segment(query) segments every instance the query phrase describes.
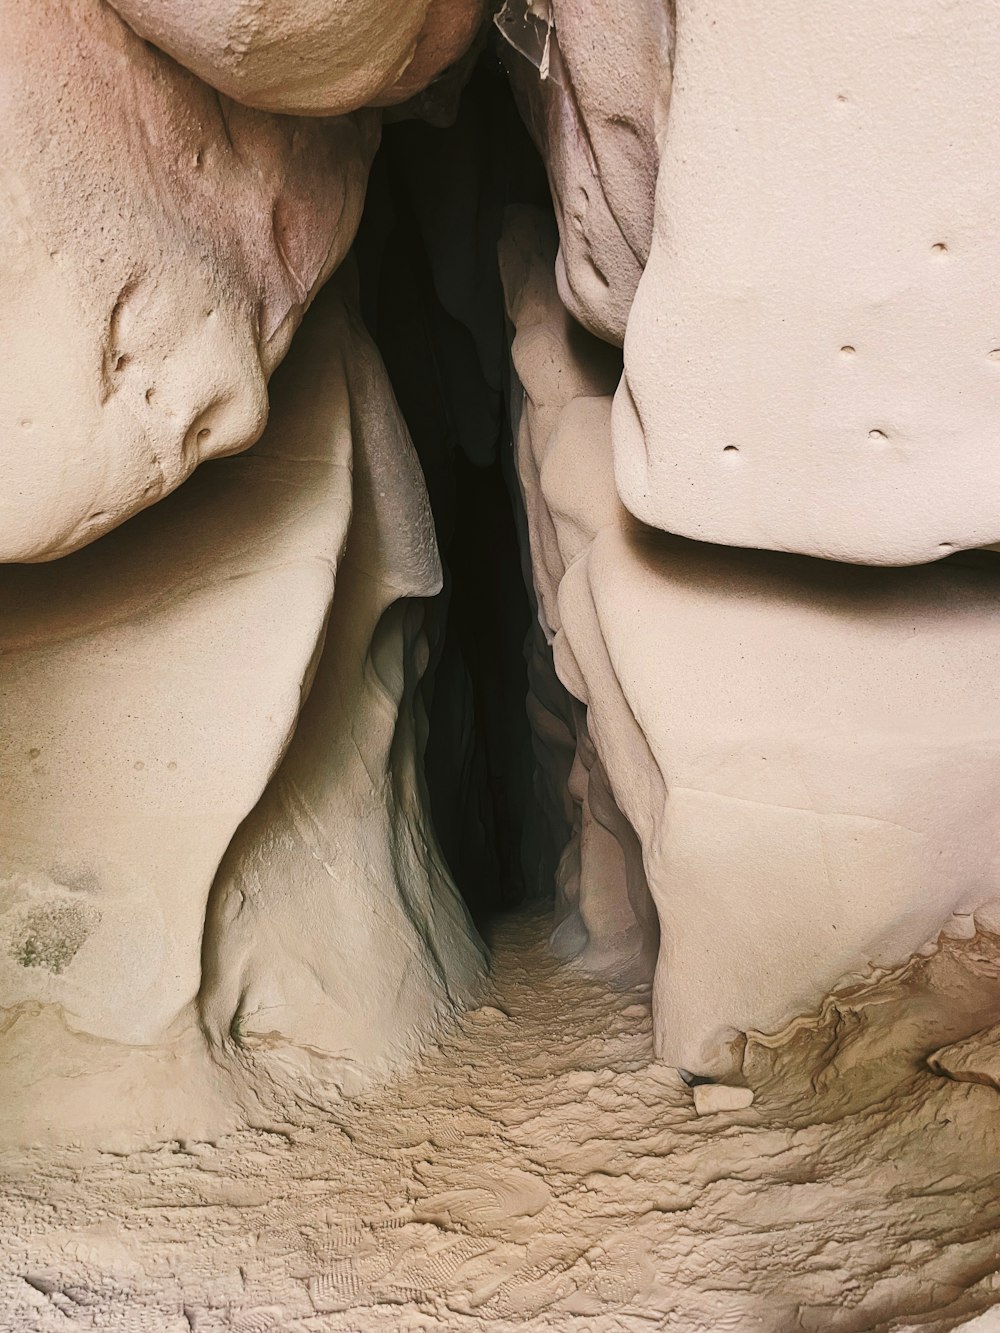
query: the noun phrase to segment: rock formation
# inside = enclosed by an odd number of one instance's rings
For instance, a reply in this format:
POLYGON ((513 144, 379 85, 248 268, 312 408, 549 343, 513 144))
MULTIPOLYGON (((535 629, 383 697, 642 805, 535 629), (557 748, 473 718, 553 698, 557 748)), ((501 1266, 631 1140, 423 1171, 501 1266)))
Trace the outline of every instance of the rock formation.
POLYGON ((998 541, 998 484, 991 443, 1000 391, 1000 353, 989 297, 996 279, 992 221, 1000 201, 996 173, 977 129, 991 114, 1000 39, 987 8, 969 0, 942 11, 930 0, 907 9, 905 23, 891 6, 847 0, 805 24, 795 0, 770 4, 765 15, 678 2, 676 63, 669 118, 663 134, 652 246, 627 329, 625 377, 615 403, 615 471, 622 500, 642 521, 684 536, 735 546, 763 547, 867 564, 912 565, 998 541))
POLYGON ((683 0, 41 0, 1 0, 0 303, 0 1154, 14 1222, 0 1226, 0 1333, 114 1327, 276 1333, 307 1328, 573 1330, 745 1328, 937 1333, 995 1318, 1000 990, 1000 563, 1000 473, 993 456, 1000 336, 991 313, 997 174, 987 148, 1000 30, 983 1, 710 7, 683 0), (191 1223, 151 1211, 204 1208, 206 1248, 191 1249, 191 1223), (224 1273, 209 1253, 225 1216, 224 1273))
POLYGON ((202 460, 236 452, 254 443, 267 419, 267 379, 284 355, 307 302, 348 250, 361 212, 366 172, 379 135, 374 112, 322 123, 273 117, 230 102, 139 39, 102 0, 58 0, 34 8, 4 0, 1 160, 4 220, 0 265, 6 371, 0 395, 5 480, 0 492, 0 560, 45 560, 74 550, 175 489, 202 460))
MULTIPOLYGON (((615 352, 577 326, 559 299, 554 276, 555 243, 544 214, 523 210, 511 213, 499 252, 508 316, 513 327, 511 416, 516 425, 515 456, 539 617, 546 643, 533 645, 539 682, 528 702, 541 769, 564 770, 567 747, 573 747, 572 765, 564 780, 574 807, 573 828, 557 876, 559 922, 552 942, 558 953, 619 974, 640 975, 648 968, 655 945, 656 927, 635 832, 618 808, 600 756, 591 743, 586 710, 565 705, 546 678, 551 643, 562 622, 558 591, 568 568, 577 561, 600 530, 617 522, 621 507, 614 490, 609 442, 610 395, 621 371, 615 352)), ((562 820, 550 800, 550 821, 558 834, 562 820)))
POLYGON ((267 111, 317 116, 341 115, 363 106, 399 104, 420 91, 466 51, 483 19, 483 0, 406 0, 388 5, 375 0, 267 0, 249 5, 238 0, 114 0, 114 7, 137 32, 230 98, 267 111))
POLYGON ((177 495, 103 540, 55 564, 7 568, 0 583, 3 615, 0 974, 7 1017, 0 1047, 9 1094, 0 1113, 24 1133, 45 1101, 56 1133, 92 1131, 107 1115, 99 1103, 54 1097, 51 1084, 91 1061, 107 1078, 134 1079, 157 1047, 188 1071, 189 1084, 165 1089, 158 1080, 120 1112, 133 1130, 149 1115, 163 1134, 232 1122, 220 1092, 246 1106, 265 1068, 283 1095, 321 1100, 393 1066, 454 1002, 475 992, 480 952, 429 829, 420 763, 424 737, 416 687, 426 658, 418 598, 438 591, 440 573, 422 480, 377 356, 336 290, 325 295, 276 382, 271 423, 253 451, 202 471, 177 495))
POLYGON ((657 168, 656 135, 664 123, 670 96, 672 21, 664 0, 601 0, 596 4, 579 0, 506 0, 495 22, 517 55, 504 52, 513 88, 546 165, 561 238, 556 270, 559 292, 569 311, 595 335, 621 346, 629 310, 650 249, 657 168))
POLYGON ((845 569, 806 560, 700 546, 640 528, 618 503, 610 467, 612 366, 601 367, 602 348, 573 327, 558 299, 544 223, 523 213, 512 217, 501 255, 514 338, 512 356, 525 386, 517 449, 540 612, 554 632, 555 664, 565 686, 587 709, 577 715, 578 750, 568 787, 581 809, 566 881, 576 914, 556 931, 560 952, 594 947, 588 914, 612 934, 641 927, 649 888, 659 917, 661 945, 655 994, 656 1049, 668 1063, 704 1076, 739 1073, 739 1054, 728 1047, 750 1029, 773 1033, 820 1005, 829 990, 899 966, 945 931, 967 936, 1000 923, 992 851, 997 711, 992 688, 1000 642, 991 624, 998 579, 992 561, 897 573, 845 569), (955 654, 963 661, 962 690, 951 683, 955 654))

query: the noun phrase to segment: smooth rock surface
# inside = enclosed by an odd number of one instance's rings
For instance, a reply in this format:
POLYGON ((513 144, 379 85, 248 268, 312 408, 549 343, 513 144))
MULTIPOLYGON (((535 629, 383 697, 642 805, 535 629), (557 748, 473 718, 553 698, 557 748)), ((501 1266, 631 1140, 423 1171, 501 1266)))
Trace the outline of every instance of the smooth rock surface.
POLYGON ((2 972, 5 1004, 59 1004, 75 1028, 97 1036, 147 1045, 161 1040, 199 990, 205 909, 213 878, 236 829, 257 802, 291 737, 323 637, 352 508, 350 430, 335 427, 347 403, 343 374, 335 360, 325 369, 334 320, 316 324, 312 353, 305 344, 281 387, 288 402, 255 452, 207 467, 182 491, 104 539, 56 564, 5 568, 2 574, 2 798, 0 816, 4 893, 2 972), (316 412, 314 424, 295 419, 296 399, 316 412))
POLYGON ((762 547, 868 564, 903 565, 934 561, 958 548, 982 547, 1000 539, 1000 471, 995 444, 1000 398, 1000 337, 995 318, 1000 267, 994 220, 1000 210, 1000 175, 986 127, 993 118, 1000 40, 993 7, 982 0, 919 0, 904 11, 868 0, 842 0, 805 13, 797 0, 780 0, 763 10, 679 0, 673 94, 662 147, 652 248, 629 319, 625 377, 614 406, 616 480, 623 500, 638 519, 676 534, 732 546, 762 547))
POLYGON ((0 580, 3 634, 0 680, 4 728, 0 743, 0 996, 6 1012, 0 1055, 5 1069, 4 1138, 67 1128, 101 1141, 123 1124, 175 1134, 230 1121, 237 1107, 268 1104, 294 1079, 294 1096, 308 1097, 317 1064, 327 1098, 399 1063, 421 1035, 475 989, 481 965, 480 948, 428 830, 419 765, 423 735, 413 693, 426 659, 419 605, 405 600, 438 588, 440 573, 423 483, 378 358, 333 289, 319 303, 276 387, 273 421, 254 451, 208 467, 177 495, 91 547, 55 565, 8 567, 0 580), (74 1099, 52 1092, 73 1071, 74 1099), (208 1066, 204 1030, 219 1069, 208 1066), (161 1086, 172 1065, 177 1086, 161 1086))
POLYGON ((170 492, 204 459, 230 454, 252 445, 267 419, 267 379, 282 357, 312 295, 345 255, 356 229, 378 131, 375 112, 321 123, 267 115, 232 104, 136 36, 102 0, 68 0, 37 6, 2 0, 3 64, 0 97, 4 131, 0 145, 0 322, 5 371, 0 389, 0 561, 45 560, 74 550, 170 492))
POLYGON ((995 612, 1000 571, 989 557, 914 571, 863 570, 765 553, 734 553, 653 533, 606 528, 566 574, 559 591, 562 631, 556 643, 556 666, 570 690, 587 704, 590 734, 619 805, 641 840, 648 883, 661 920, 661 949, 654 992, 658 1055, 672 1065, 722 1078, 734 1065, 728 1044, 750 1028, 775 1033, 797 1016, 817 1009, 829 991, 901 965, 961 919, 997 905, 998 823, 1000 707, 993 684, 1000 659, 1000 625, 995 612))
POLYGON ((514 331, 510 361, 516 378, 511 391, 515 459, 526 519, 531 574, 537 595, 541 623, 549 640, 559 625, 557 591, 567 563, 564 552, 578 554, 581 545, 595 534, 607 514, 619 510, 614 495, 609 443, 601 428, 608 420, 607 402, 621 374, 621 355, 583 330, 568 313, 558 295, 552 267, 557 246, 550 221, 540 210, 525 208, 510 209, 500 247, 500 267, 507 313, 514 331), (557 448, 565 461, 561 468, 550 465, 546 482, 560 520, 559 525, 543 491, 543 471, 550 450, 557 448))
POLYGON ((476 993, 482 979, 483 955, 476 932, 444 864, 431 823, 423 767, 426 724, 418 686, 429 656, 421 601, 441 588, 441 571, 422 474, 379 358, 359 323, 341 317, 318 350, 341 358, 347 393, 336 419, 325 424, 352 439, 352 519, 322 653, 289 750, 260 802, 236 834, 219 871, 206 921, 200 1013, 210 1040, 219 1048, 238 1030, 240 1045, 253 1053, 255 1077, 266 1066, 277 1082, 293 1082, 298 1094, 322 1105, 398 1068, 419 1040, 476 993))
POLYGON ((753 1104, 754 1094, 751 1089, 720 1084, 703 1084, 694 1086, 693 1095, 695 1110, 700 1117, 719 1113, 740 1111, 748 1108, 753 1104))
POLYGON ((559 230, 560 246, 555 262, 559 293, 571 313, 595 335, 621 347, 631 303, 649 252, 658 159, 656 136, 665 121, 670 96, 672 21, 664 0, 562 0, 525 5, 524 0, 508 0, 495 21, 508 43, 505 59, 518 103, 546 164, 559 230))
POLYGON ((114 0, 114 7, 139 33, 228 97, 254 107, 276 112, 318 116, 339 115, 366 105, 400 103, 423 89, 434 77, 464 54, 483 19, 484 0, 275 0, 261 0, 249 5, 242 0, 114 0))

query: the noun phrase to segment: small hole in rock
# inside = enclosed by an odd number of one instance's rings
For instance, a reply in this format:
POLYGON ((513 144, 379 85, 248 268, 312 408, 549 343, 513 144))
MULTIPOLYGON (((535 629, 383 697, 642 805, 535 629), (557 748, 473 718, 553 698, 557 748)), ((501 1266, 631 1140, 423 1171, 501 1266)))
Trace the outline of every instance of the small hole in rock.
POLYGON ((868 435, 869 439, 874 440, 883 440, 887 439, 887 433, 881 430, 876 428, 869 430, 868 435))
POLYGON ((941 242, 931 245, 932 252, 940 255, 947 253, 948 248, 946 244, 941 242))
POLYGON ((728 445, 724 447, 723 452, 729 454, 737 454, 739 451, 738 447, 733 445, 728 445))
POLYGON ((209 439, 212 431, 208 428, 201 428, 197 434, 197 440, 199 444, 203 443, 209 439))
POLYGON ((851 345, 843 345, 840 349, 841 354, 845 356, 853 356, 855 353, 855 348, 851 345))

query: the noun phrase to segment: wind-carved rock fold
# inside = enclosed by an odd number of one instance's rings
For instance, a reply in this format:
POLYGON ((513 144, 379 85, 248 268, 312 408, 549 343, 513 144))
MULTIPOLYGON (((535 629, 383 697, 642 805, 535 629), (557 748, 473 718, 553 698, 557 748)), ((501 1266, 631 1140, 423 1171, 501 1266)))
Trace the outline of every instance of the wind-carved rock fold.
POLYGON ((414 95, 465 53, 484 16, 485 0, 313 0, 259 0, 249 5, 242 0, 114 0, 114 8, 141 34, 220 91, 241 103, 275 112, 323 116, 344 114, 363 106, 399 104, 414 95))
POLYGON ((563 957, 575 957, 584 965, 620 977, 648 975, 656 946, 656 924, 635 835, 617 805, 601 760, 591 741, 587 711, 566 698, 553 678, 549 645, 561 626, 559 587, 568 567, 621 508, 614 491, 607 437, 611 393, 621 371, 618 353, 577 326, 560 301, 554 277, 555 238, 546 217, 533 209, 510 210, 499 255, 509 320, 513 325, 511 411, 515 434, 515 455, 542 640, 532 643, 532 688, 528 707, 541 768, 562 775, 572 808, 548 795, 549 823, 557 838, 570 823, 570 836, 557 870, 557 923, 552 946, 563 957))
POLYGON ((558 291, 569 312, 596 336, 621 347, 630 307, 649 253, 657 170, 657 137, 664 124, 670 97, 673 21, 666 0, 545 0, 541 3, 507 0, 495 22, 509 43, 505 60, 518 105, 545 162, 561 239, 555 262, 558 291))
POLYGON ((343 302, 338 281, 317 306, 275 384, 271 424, 252 452, 205 467, 175 496, 58 565, 9 567, 2 572, 0 880, 0 984, 6 1015, 1 1041, 4 1136, 214 1133, 245 1113, 328 1097, 398 1065, 453 1006, 474 994, 482 969, 480 946, 439 856, 424 808, 421 718, 414 691, 426 659, 418 598, 438 590, 440 572, 423 482, 378 356, 343 302), (56 1091, 73 1074, 74 1098, 56 1091))
POLYGON ((0 391, 0 426, 4 440, 4 484, 0 494, 0 561, 45 560, 78 548, 175 489, 203 459, 234 453, 254 443, 267 419, 267 384, 313 294, 344 257, 359 221, 368 168, 378 141, 378 115, 370 110, 336 120, 310 121, 269 115, 232 103, 136 36, 102 0, 66 0, 31 7, 3 0, 0 17, 4 40, 0 103, 5 128, 0 145, 0 321, 5 370, 0 391))

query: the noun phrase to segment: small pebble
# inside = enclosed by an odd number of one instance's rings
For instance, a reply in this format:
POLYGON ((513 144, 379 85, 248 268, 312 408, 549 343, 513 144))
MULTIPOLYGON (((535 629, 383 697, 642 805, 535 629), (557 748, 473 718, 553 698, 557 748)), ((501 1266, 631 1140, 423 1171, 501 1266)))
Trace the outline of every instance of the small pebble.
POLYGON ((693 1088, 695 1110, 700 1116, 729 1111, 746 1110, 753 1102, 754 1094, 751 1089, 717 1084, 699 1084, 693 1088))

